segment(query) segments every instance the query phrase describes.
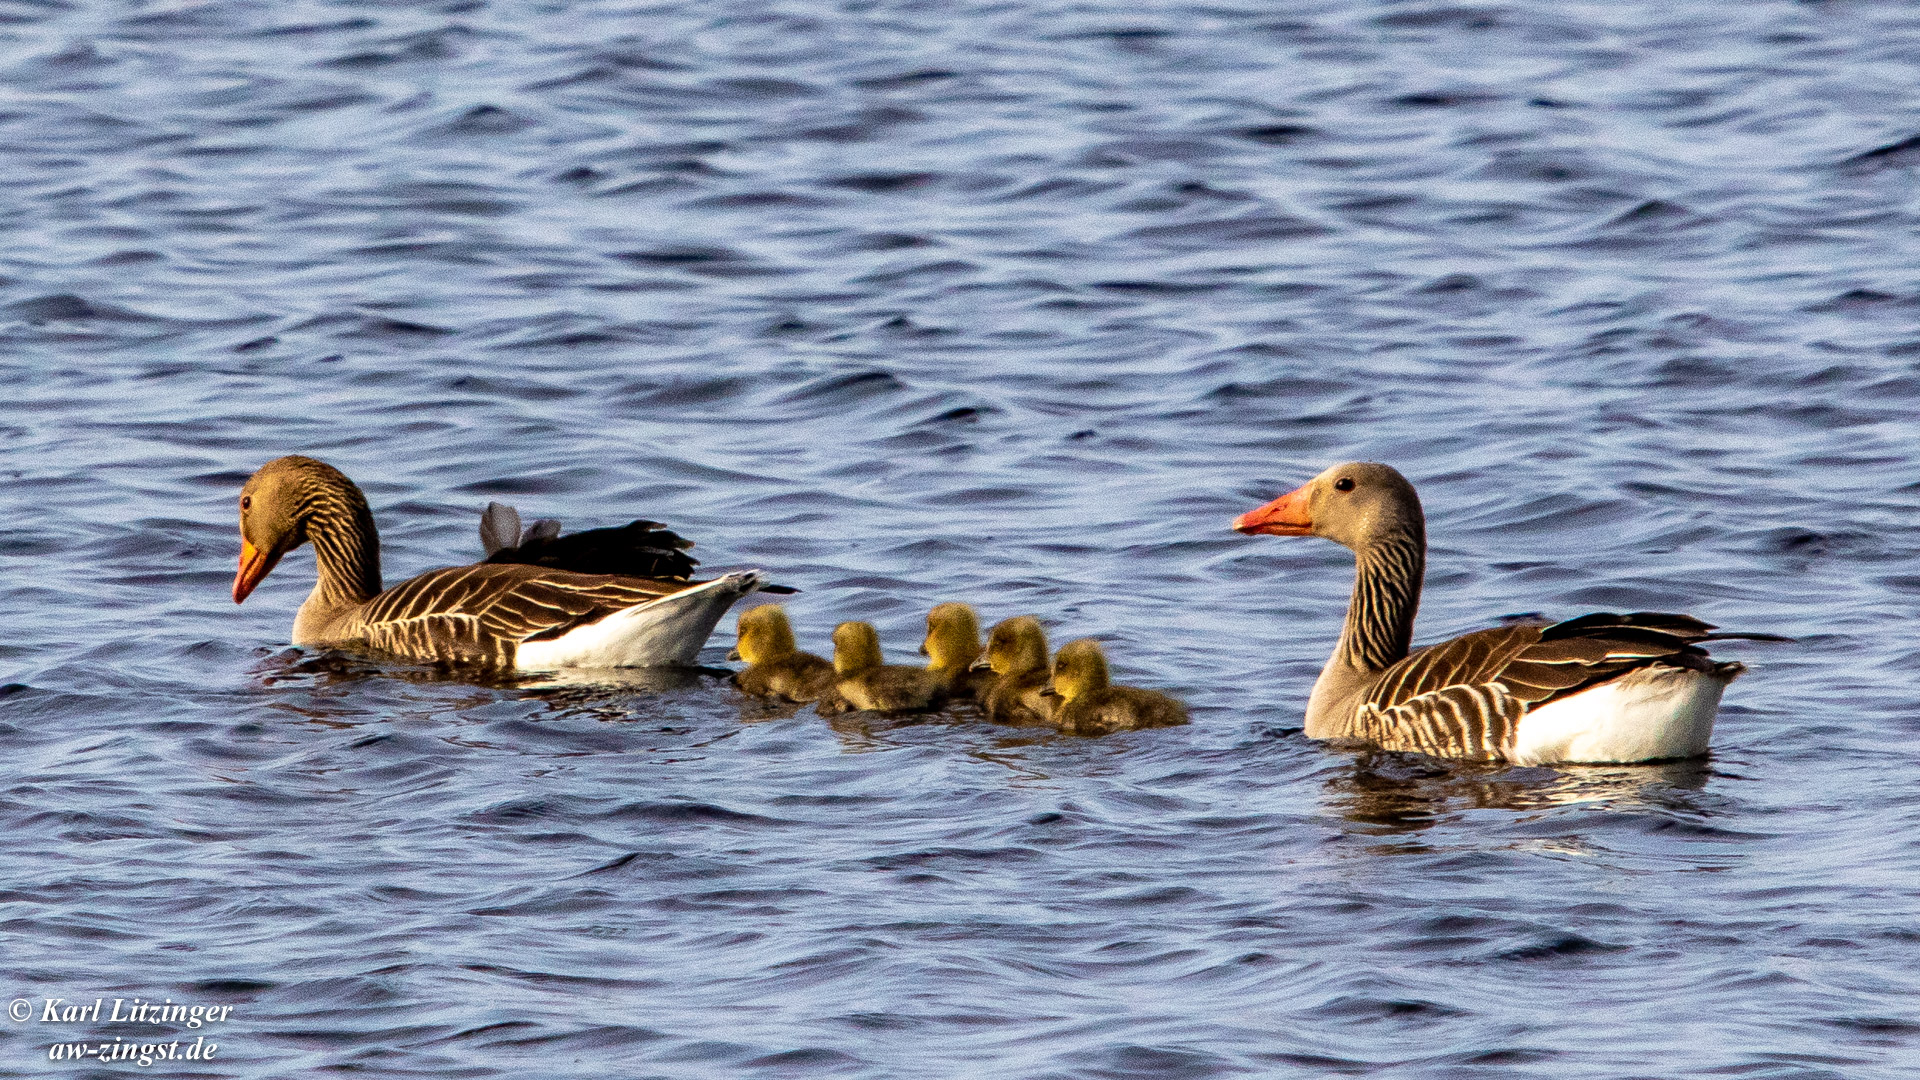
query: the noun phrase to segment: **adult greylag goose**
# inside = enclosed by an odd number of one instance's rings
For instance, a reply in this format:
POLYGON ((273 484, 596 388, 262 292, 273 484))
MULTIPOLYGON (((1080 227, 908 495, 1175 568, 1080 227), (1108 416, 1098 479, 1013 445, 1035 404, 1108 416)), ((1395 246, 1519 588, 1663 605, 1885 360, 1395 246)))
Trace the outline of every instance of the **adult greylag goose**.
POLYGON ((945 680, 930 669, 884 664, 877 632, 866 622, 844 622, 837 626, 833 634, 837 700, 823 700, 815 704, 818 711, 832 712, 850 709, 895 712, 924 711, 938 706, 945 697, 945 680))
MULTIPOLYGON (((560 521, 540 518, 523 529, 517 509, 507 504, 490 502, 482 515, 479 530, 487 564, 526 564, 576 572, 687 581, 700 561, 685 553, 695 545, 658 522, 637 519, 623 526, 591 529, 563 536, 560 521)), ((798 591, 787 586, 763 582, 759 591, 774 594, 791 594, 798 591)))
POLYGON ((837 676, 833 664, 824 658, 798 650, 792 629, 783 608, 769 604, 748 610, 740 615, 737 626, 737 644, 728 659, 745 660, 750 666, 734 676, 734 682, 744 693, 805 703, 817 701, 834 693, 837 676))
POLYGON ((947 602, 934 606, 927 616, 927 634, 920 648, 921 654, 929 657, 929 670, 944 680, 946 696, 973 703, 992 683, 990 671, 976 671, 973 666, 982 653, 977 617, 971 607, 963 603, 947 602))
POLYGON ((315 547, 318 581, 294 619, 294 644, 369 650, 414 660, 532 671, 576 667, 635 667, 679 665, 691 662, 727 609, 762 584, 758 570, 735 573, 705 582, 580 573, 522 564, 481 564, 432 570, 385 589, 380 574, 378 533, 363 492, 339 470, 312 458, 288 455, 265 464, 247 481, 240 498, 241 556, 232 596, 242 602, 286 553, 310 541, 315 547))
POLYGON ((1111 685, 1107 661, 1097 640, 1081 639, 1064 644, 1055 657, 1051 693, 1060 700, 1052 713, 1051 722, 1067 735, 1097 736, 1143 728, 1178 725, 1188 721, 1184 706, 1176 699, 1156 691, 1111 685))
POLYGON ((1354 551, 1357 573, 1344 628, 1311 693, 1305 722, 1308 738, 1354 740, 1442 757, 1523 764, 1639 762, 1705 754, 1722 691, 1745 667, 1712 660, 1699 643, 1730 638, 1784 640, 1773 635, 1714 633, 1715 627, 1687 615, 1646 612, 1590 614, 1558 623, 1526 622, 1477 631, 1409 652, 1423 576, 1426 545, 1422 507, 1412 484, 1387 464, 1351 463, 1330 468, 1303 486, 1234 520, 1239 532, 1328 538, 1354 551))
POLYGON ((1010 724, 1047 723, 1050 719, 1054 698, 1045 695, 1051 676, 1045 632, 1039 621, 1031 616, 1017 616, 996 624, 989 633, 983 662, 994 677, 981 700, 989 721, 1010 724))

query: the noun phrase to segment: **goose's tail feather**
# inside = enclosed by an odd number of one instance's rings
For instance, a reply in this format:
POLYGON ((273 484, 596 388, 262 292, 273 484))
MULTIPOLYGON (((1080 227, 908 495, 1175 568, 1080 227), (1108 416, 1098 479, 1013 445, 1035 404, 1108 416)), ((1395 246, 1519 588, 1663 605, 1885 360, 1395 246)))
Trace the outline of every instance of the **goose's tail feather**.
POLYGON ((727 574, 655 600, 627 608, 551 640, 522 642, 517 652, 516 667, 524 671, 545 671, 563 668, 599 668, 680 666, 691 664, 723 616, 738 600, 763 587, 762 574, 756 569, 727 574))

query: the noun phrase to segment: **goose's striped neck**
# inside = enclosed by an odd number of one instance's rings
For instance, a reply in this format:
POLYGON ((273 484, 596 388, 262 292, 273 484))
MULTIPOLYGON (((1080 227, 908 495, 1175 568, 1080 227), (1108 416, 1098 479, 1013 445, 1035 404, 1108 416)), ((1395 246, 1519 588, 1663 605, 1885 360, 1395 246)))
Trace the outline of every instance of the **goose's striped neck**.
POLYGON ((1333 660, 1350 669, 1370 673, 1381 671, 1408 655, 1424 574, 1425 543, 1423 529, 1399 534, 1370 543, 1356 552, 1356 578, 1345 623, 1333 660))
POLYGON ((329 609, 363 603, 382 591, 377 528, 363 494, 349 481, 343 485, 323 482, 306 484, 295 509, 295 518, 316 551, 318 579, 312 598, 329 609))

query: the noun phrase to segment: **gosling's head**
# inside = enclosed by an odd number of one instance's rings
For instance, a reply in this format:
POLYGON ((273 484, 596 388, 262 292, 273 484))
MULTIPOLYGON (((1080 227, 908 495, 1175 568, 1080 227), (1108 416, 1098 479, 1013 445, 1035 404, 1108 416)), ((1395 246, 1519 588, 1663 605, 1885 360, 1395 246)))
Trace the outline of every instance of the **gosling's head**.
POLYGON ((927 616, 928 632, 921 649, 922 654, 930 657, 932 667, 943 670, 959 671, 970 667, 981 651, 979 630, 975 614, 968 604, 949 602, 936 605, 927 616))
POLYGON ((871 625, 865 622, 851 621, 839 624, 833 632, 834 654, 834 666, 838 677, 851 677, 881 666, 883 662, 878 635, 871 625))
POLYGON ((1055 657, 1051 689, 1064 702, 1070 702, 1087 693, 1110 686, 1110 678, 1107 663, 1100 645, 1094 639, 1079 639, 1063 645, 1055 657))
POLYGON ((1044 630, 1039 621, 1031 616, 1020 616, 1004 620, 995 626, 989 634, 986 650, 987 664, 995 674, 1002 675, 1032 671, 1045 671, 1048 666, 1048 647, 1044 630))
POLYGON ((764 605, 744 611, 739 617, 737 627, 737 644, 729 659, 742 660, 749 664, 758 664, 775 660, 796 653, 797 647, 793 632, 783 608, 777 605, 764 605))

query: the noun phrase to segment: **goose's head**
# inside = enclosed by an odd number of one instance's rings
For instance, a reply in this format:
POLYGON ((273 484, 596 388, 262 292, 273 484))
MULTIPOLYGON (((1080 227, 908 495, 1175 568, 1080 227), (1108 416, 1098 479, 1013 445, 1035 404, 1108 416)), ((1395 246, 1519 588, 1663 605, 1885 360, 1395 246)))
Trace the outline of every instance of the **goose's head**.
POLYGON ((1424 519, 1420 501, 1411 483, 1391 466, 1377 463, 1353 462, 1332 467, 1302 486, 1234 520, 1232 527, 1241 533, 1323 537, 1358 551, 1390 539, 1412 538, 1424 545, 1424 519))
POLYGON ((1033 616, 1019 616, 1004 620, 992 628, 988 637, 984 662, 996 675, 1046 670, 1048 665, 1048 646, 1043 627, 1033 616))
POLYGON ((973 665, 981 650, 977 619, 972 609, 966 604, 950 602, 937 605, 927 615, 927 634, 919 651, 930 658, 932 667, 946 671, 962 671, 973 665))
POLYGON ((233 585, 233 600, 242 602, 286 554, 309 540, 308 524, 320 515, 351 520, 352 528, 344 531, 365 530, 352 536, 352 542, 373 544, 372 565, 377 568, 377 534, 363 493, 349 478, 330 465, 308 457, 287 455, 264 464, 244 485, 239 501, 239 522, 242 541, 238 572, 233 585))
POLYGON ((770 603, 747 610, 740 615, 737 624, 737 644, 729 655, 729 659, 743 661, 751 665, 772 661, 796 653, 797 646, 791 626, 782 607, 770 603))
POLYGON ((878 635, 873 626, 865 622, 849 621, 837 625, 832 636, 834 647, 834 666, 837 675, 844 678, 858 675, 881 666, 883 662, 878 635))
POLYGON ((1089 638, 1075 640, 1061 647, 1055 656, 1050 694, 1059 698, 1062 704, 1069 703, 1087 693, 1108 687, 1110 683, 1109 669, 1103 651, 1097 641, 1089 638))

